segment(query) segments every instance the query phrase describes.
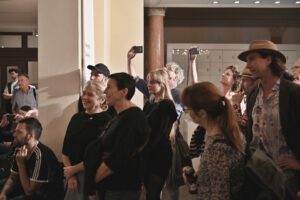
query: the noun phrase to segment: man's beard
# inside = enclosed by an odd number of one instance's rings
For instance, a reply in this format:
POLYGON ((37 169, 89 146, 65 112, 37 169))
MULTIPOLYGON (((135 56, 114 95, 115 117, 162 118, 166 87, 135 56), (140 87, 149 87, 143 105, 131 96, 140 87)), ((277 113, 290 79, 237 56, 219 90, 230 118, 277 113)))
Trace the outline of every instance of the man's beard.
POLYGON ((28 134, 24 137, 26 138, 22 138, 24 139, 20 142, 19 142, 15 140, 13 142, 13 147, 18 147, 16 148, 21 147, 28 144, 29 138, 28 139, 28 134))

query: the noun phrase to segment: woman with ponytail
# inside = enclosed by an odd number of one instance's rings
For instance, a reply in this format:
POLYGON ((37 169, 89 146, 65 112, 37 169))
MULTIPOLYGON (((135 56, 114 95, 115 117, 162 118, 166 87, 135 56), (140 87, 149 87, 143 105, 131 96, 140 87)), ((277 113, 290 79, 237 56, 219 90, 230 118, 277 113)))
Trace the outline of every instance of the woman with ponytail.
POLYGON ((230 200, 237 194, 241 187, 243 182, 243 167, 244 163, 243 158, 244 144, 242 136, 240 133, 236 118, 229 100, 225 98, 215 85, 209 82, 201 82, 185 88, 182 94, 182 102, 193 121, 205 128, 206 131, 204 153, 203 151, 200 162, 197 181, 199 186, 198 189, 198 199, 204 200, 209 199, 215 199, 230 200))

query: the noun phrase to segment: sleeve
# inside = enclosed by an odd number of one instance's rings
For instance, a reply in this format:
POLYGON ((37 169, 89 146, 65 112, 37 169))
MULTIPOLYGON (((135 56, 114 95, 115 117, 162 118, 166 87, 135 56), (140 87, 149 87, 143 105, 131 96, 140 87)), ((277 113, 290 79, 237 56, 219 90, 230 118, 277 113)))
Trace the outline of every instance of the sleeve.
POLYGON ((150 96, 149 91, 147 86, 147 82, 143 79, 142 79, 137 76, 137 77, 134 78, 136 82, 135 87, 136 85, 136 87, 145 97, 149 99, 150 96))
POLYGON ((13 93, 12 100, 12 111, 15 111, 17 105, 16 100, 16 96, 17 92, 16 91, 13 93))
POLYGON ((146 131, 147 127, 146 119, 142 111, 139 113, 134 113, 130 116, 123 116, 127 120, 122 122, 122 123, 118 128, 119 133, 117 133, 116 143, 115 141, 114 147, 111 153, 104 161, 107 165, 113 172, 123 170, 123 166, 128 165, 133 155, 137 150, 139 148, 138 144, 142 141, 146 142, 145 136, 147 135, 146 131))
POLYGON ((206 130, 203 127, 199 126, 198 126, 193 133, 191 138, 190 145, 189 150, 190 148, 190 154, 192 158, 200 157, 198 156, 204 151, 205 141, 205 134, 206 130))
POLYGON ((244 127, 248 126, 247 125, 247 120, 246 122, 247 116, 246 111, 244 114, 242 114, 241 109, 241 108, 240 104, 233 104, 232 106, 238 122, 239 126, 244 127))
POLYGON ((46 158, 48 157, 39 150, 41 149, 35 149, 37 150, 33 152, 35 153, 33 156, 33 171, 31 177, 30 175, 30 179, 31 181, 40 182, 48 182, 48 173, 47 162, 49 162, 46 158))
POLYGON ((212 196, 211 197, 212 200, 220 200, 218 199, 226 200, 230 200, 230 174, 229 159, 231 159, 227 157, 225 152, 226 150, 227 149, 221 147, 227 145, 225 144, 215 144, 208 149, 208 155, 209 159, 207 159, 207 164, 208 174, 210 178, 210 188, 212 196))

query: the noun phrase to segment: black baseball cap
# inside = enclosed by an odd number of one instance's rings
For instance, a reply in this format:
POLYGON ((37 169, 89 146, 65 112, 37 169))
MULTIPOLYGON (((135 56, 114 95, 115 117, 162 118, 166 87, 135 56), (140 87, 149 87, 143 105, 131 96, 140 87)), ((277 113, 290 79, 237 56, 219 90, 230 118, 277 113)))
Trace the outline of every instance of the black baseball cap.
POLYGON ((87 68, 91 70, 95 69, 96 70, 100 73, 106 76, 107 78, 110 74, 110 72, 107 66, 101 63, 96 64, 95 66, 91 65, 88 65, 87 68))

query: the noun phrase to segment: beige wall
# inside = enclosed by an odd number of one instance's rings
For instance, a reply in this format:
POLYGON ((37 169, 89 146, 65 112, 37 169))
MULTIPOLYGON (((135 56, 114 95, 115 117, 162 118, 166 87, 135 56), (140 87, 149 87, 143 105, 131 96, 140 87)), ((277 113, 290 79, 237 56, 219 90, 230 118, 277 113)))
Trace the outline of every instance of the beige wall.
MULTIPOLYGON (((95 63, 102 62, 108 66, 112 73, 121 72, 127 72, 127 53, 131 46, 136 45, 143 45, 144 23, 144 13, 143 1, 139 0, 94 0, 95 26, 95 63)), ((134 59, 137 73, 139 76, 143 77, 143 55, 141 54, 134 59)), ((142 107, 143 103, 143 97, 138 91, 132 100, 137 104, 142 107)))
MULTIPOLYGON (((270 39, 270 31, 269 27, 187 27, 189 26, 182 27, 179 26, 175 27, 165 27, 165 40, 166 44, 169 43, 237 43, 235 44, 242 43, 240 44, 248 43, 253 40, 258 39, 270 39)), ((300 27, 288 27, 283 34, 282 39, 283 44, 300 44, 300 27)))
POLYGON ((62 145, 68 123, 71 117, 75 112, 78 98, 80 74, 79 71, 81 63, 81 53, 80 18, 80 5, 79 0, 44 0, 38 2, 38 13, 39 41, 38 52, 39 68, 38 72, 39 82, 39 118, 43 126, 44 130, 42 134, 41 141, 51 147, 61 159, 61 153, 62 145))
MULTIPOLYGON (((44 0, 39 2, 38 8, 39 26, 39 69, 38 73, 39 81, 39 106, 40 114, 39 118, 43 125, 44 129, 41 141, 51 147, 60 159, 63 141, 68 123, 71 117, 76 111, 78 96, 80 90, 81 46, 80 0, 44 0)), ((102 62, 106 64, 110 69, 112 73, 124 71, 127 72, 127 51, 133 45, 143 45, 143 1, 137 0, 131 0, 127 1, 119 0, 94 0, 95 48, 95 63, 102 62)), ((143 56, 139 54, 135 60, 137 67, 137 73, 143 77, 143 56)), ((134 97, 134 102, 142 107, 142 95, 139 94, 134 97)))

